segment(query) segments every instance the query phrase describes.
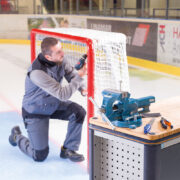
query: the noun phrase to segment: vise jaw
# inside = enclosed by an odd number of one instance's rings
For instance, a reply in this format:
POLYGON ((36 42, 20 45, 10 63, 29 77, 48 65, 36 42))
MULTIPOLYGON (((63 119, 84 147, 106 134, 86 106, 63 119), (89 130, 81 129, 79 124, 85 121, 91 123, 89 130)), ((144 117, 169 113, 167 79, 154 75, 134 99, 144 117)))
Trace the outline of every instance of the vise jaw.
POLYGON ((149 108, 150 104, 155 102, 155 97, 153 96, 149 96, 137 99, 131 98, 130 97, 130 93, 128 92, 124 92, 110 89, 106 89, 102 91, 103 99, 101 110, 107 117, 112 123, 114 125, 120 127, 125 127, 134 129, 142 124, 142 118, 141 114, 147 112, 149 112, 149 108))

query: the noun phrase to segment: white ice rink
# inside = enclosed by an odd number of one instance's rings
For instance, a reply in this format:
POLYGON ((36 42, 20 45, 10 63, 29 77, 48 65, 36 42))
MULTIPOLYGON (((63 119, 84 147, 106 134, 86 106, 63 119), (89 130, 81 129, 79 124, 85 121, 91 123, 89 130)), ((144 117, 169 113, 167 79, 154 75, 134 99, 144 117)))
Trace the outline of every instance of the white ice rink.
MULTIPOLYGON (((15 125, 19 125, 25 135, 26 135, 21 116, 21 104, 24 91, 24 82, 27 69, 30 64, 30 45, 20 45, 0 44, 0 123, 1 121, 0 128, 0 179, 7 180, 31 180, 36 180, 41 179, 50 180, 88 180, 87 165, 87 161, 80 163, 73 163, 68 160, 63 160, 59 158, 59 151, 65 137, 67 126, 67 122, 55 120, 50 120, 50 130, 49 134, 50 140, 50 152, 48 157, 44 162, 40 163, 35 162, 21 153, 17 147, 10 146, 8 142, 8 138, 11 128, 15 125)), ((146 70, 134 68, 129 68, 130 76, 131 97, 136 98, 145 96, 154 95, 158 101, 180 95, 180 78, 164 75, 146 70)), ((87 124, 84 122, 82 141, 79 152, 84 154, 86 157, 87 149, 87 124)), ((70 99, 82 104, 86 109, 86 98, 82 97, 78 92, 70 99)))

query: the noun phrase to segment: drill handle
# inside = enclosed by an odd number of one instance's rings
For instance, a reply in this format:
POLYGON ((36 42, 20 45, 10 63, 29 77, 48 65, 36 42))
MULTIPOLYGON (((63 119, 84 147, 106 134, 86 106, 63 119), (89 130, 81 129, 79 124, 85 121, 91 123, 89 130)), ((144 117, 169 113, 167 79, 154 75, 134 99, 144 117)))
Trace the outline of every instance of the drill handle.
POLYGON ((79 60, 77 64, 75 65, 75 69, 78 70, 79 70, 84 66, 87 56, 87 54, 84 54, 79 60))

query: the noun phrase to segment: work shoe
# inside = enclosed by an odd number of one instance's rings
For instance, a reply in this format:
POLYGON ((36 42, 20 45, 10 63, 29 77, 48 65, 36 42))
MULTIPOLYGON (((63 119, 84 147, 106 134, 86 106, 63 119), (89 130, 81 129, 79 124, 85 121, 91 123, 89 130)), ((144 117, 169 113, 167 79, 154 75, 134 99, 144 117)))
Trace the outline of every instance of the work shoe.
POLYGON ((11 135, 9 137, 9 143, 13 146, 17 146, 16 140, 16 136, 19 135, 21 135, 21 131, 19 127, 20 126, 16 126, 14 127, 13 127, 11 131, 11 135))
POLYGON ((79 162, 84 161, 84 156, 75 152, 75 151, 70 150, 63 147, 61 147, 61 150, 60 157, 65 159, 68 158, 72 161, 75 162, 79 162))

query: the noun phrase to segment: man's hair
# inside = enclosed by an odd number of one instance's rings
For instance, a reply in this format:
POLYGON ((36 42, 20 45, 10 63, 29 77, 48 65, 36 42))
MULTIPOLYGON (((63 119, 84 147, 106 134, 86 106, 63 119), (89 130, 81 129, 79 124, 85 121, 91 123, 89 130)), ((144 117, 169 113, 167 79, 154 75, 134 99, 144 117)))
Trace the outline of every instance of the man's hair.
POLYGON ((43 55, 51 55, 52 51, 51 53, 51 47, 56 45, 58 42, 59 41, 55 38, 51 37, 48 37, 44 38, 41 44, 41 51, 43 55))

